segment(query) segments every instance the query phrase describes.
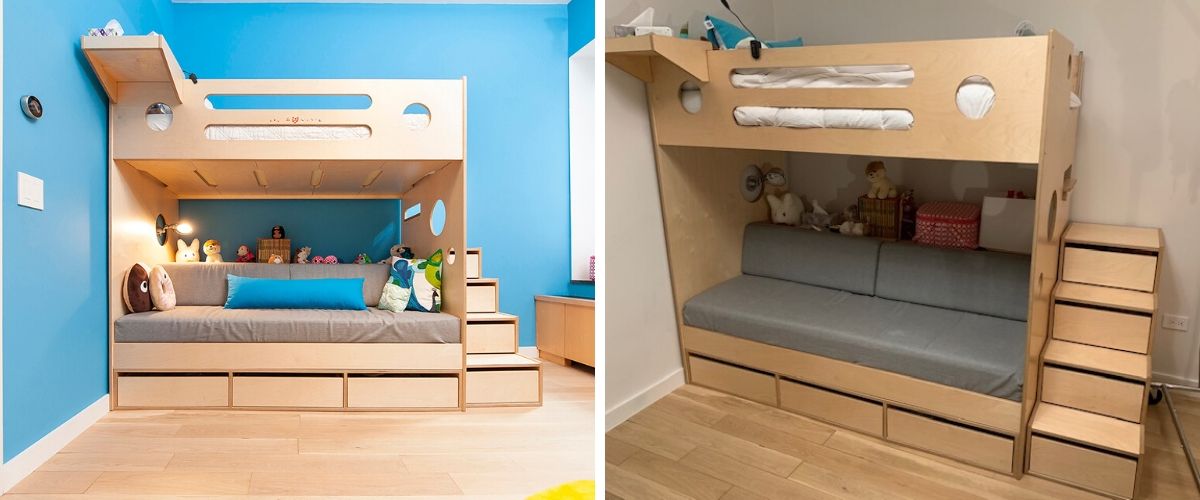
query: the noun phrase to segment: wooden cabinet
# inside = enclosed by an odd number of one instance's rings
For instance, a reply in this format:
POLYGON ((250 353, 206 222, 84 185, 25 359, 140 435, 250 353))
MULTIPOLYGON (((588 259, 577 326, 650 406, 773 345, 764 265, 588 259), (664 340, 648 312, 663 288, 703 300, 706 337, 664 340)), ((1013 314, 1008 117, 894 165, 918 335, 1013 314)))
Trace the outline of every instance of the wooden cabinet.
POLYGON ((572 361, 595 367, 595 331, 594 300, 570 297, 548 296, 536 296, 535 300, 536 310, 536 334, 539 357, 565 366, 572 361))

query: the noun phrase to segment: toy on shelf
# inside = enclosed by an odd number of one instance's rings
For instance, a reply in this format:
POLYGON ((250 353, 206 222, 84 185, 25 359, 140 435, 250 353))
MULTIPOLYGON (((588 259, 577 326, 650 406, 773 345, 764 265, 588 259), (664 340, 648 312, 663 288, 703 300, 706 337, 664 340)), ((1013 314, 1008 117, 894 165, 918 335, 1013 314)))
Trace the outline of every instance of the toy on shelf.
POLYGON ((295 263, 300 264, 309 264, 309 256, 311 253, 311 247, 306 246, 299 249, 296 254, 295 263))
POLYGON ((770 193, 766 197, 771 210, 771 223, 795 226, 799 224, 803 210, 803 205, 798 197, 794 193, 787 192, 779 196, 770 193))
POLYGON ((402 244, 397 244, 392 246, 390 250, 390 256, 395 257, 406 259, 411 259, 415 258, 415 254, 410 247, 401 245, 402 244))
POLYGON ((372 264, 373 260, 365 253, 361 253, 356 256, 353 262, 355 264, 372 264))
POLYGON ((832 221, 832 216, 821 206, 817 200, 812 200, 813 211, 802 215, 802 225, 806 226, 818 231, 823 231, 828 228, 832 221))
POLYGON ((331 255, 324 257, 318 256, 312 257, 312 264, 338 264, 339 262, 336 256, 331 255))
POLYGON ((278 254, 271 254, 267 261, 268 263, 275 264, 281 264, 285 262, 284 258, 278 254))
POLYGON ((837 227, 840 234, 852 236, 863 236, 866 232, 866 225, 859 219, 859 211, 857 206, 852 205, 845 208, 841 215, 841 221, 837 227))
POLYGON ((221 255, 221 243, 217 240, 211 239, 204 242, 203 249, 205 256, 205 262, 210 263, 222 263, 223 259, 221 255))
POLYGON ((271 228, 270 238, 262 238, 258 239, 257 257, 258 262, 263 263, 276 263, 272 260, 277 256, 284 262, 291 262, 292 256, 290 239, 286 238, 286 233, 282 225, 276 225, 271 228))
POLYGON ((915 204, 914 191, 910 189, 905 191, 901 194, 899 203, 901 215, 899 238, 905 240, 911 240, 915 237, 916 227, 917 209, 915 204))
POLYGON ((277 225, 272 227, 271 234, 271 239, 286 239, 286 234, 283 225, 277 225))
POLYGON ((916 222, 916 232, 913 241, 920 244, 953 248, 974 249, 978 247, 981 215, 980 205, 960 202, 930 202, 921 205, 917 211, 916 222))
POLYGON ((176 262, 183 263, 199 262, 200 241, 195 238, 189 246, 183 239, 179 239, 177 242, 176 262))
POLYGON ((249 248, 245 244, 238 247, 237 253, 236 262, 243 263, 249 263, 255 261, 255 257, 254 253, 250 252, 249 248))
POLYGON ((871 185, 866 196, 873 199, 882 199, 893 198, 897 196, 897 191, 896 186, 887 176, 886 168, 882 161, 871 161, 866 168, 866 176, 871 185))

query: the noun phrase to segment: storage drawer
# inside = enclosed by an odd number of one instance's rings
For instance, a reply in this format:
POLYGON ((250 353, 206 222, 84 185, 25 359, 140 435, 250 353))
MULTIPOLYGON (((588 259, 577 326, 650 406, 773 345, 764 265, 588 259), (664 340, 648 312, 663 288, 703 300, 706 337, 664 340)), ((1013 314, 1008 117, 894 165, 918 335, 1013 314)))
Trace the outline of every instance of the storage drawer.
POLYGON ((1121 497, 1131 498, 1134 492, 1137 470, 1137 460, 1104 452, 1081 447, 1036 435, 1030 440, 1029 469, 1030 473, 1121 497))
POLYGON ((468 404, 475 404, 536 403, 540 402, 540 384, 539 369, 513 369, 511 370, 488 370, 468 371, 467 375, 466 398, 468 404))
POLYGON ((883 408, 881 404, 786 380, 780 380, 780 406, 787 410, 813 417, 841 426, 876 436, 883 436, 883 408))
POLYGON ((1156 275, 1157 257, 1153 255, 1100 250, 1088 248, 1066 247, 1063 252, 1062 280, 1068 281, 1130 289, 1150 292, 1154 291, 1156 275))
POLYGON ((887 408, 887 439, 899 443, 914 447, 1000 472, 1011 473, 1014 443, 1012 438, 1005 437, 951 423, 933 419, 893 408, 887 408))
POLYGON ((466 334, 464 338, 465 347, 467 354, 484 353, 513 353, 517 352, 516 335, 517 324, 513 323, 467 323, 466 334))
POLYGON ((459 393, 458 378, 454 376, 424 376, 416 375, 390 376, 359 376, 351 375, 348 380, 347 389, 347 407, 371 408, 457 408, 459 404, 459 393))
POLYGON ((493 283, 485 283, 483 284, 468 284, 467 289, 467 312, 498 312, 498 287, 493 283))
POLYGON ((695 356, 689 356, 689 363, 691 382, 700 385, 726 392, 769 405, 777 406, 776 381, 775 376, 695 356))
POLYGON ((1083 372, 1050 366, 1046 366, 1043 372, 1042 385, 1042 401, 1114 417, 1133 422, 1140 422, 1145 401, 1145 384, 1131 382, 1083 372))
POLYGON ((1151 321, 1150 316, 1127 313, 1063 304, 1056 304, 1054 309, 1053 338, 1144 354, 1148 352, 1151 321))
POLYGON ((229 380, 227 375, 208 375, 198 376, 178 375, 146 376, 128 374, 117 376, 117 407, 165 407, 170 408, 193 407, 225 407, 229 405, 229 380))
POLYGON ((242 407, 305 407, 338 408, 343 407, 344 389, 343 376, 282 376, 234 375, 233 380, 233 406, 242 407))

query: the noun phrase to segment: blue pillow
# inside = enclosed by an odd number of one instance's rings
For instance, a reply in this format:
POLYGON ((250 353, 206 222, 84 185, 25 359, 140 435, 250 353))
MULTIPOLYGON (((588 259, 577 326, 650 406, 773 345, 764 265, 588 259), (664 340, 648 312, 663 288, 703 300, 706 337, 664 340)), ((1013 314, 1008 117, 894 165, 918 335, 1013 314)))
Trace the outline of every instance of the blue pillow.
POLYGON ((311 279, 293 280, 243 277, 230 274, 226 276, 228 281, 228 297, 224 307, 228 309, 315 309, 366 310, 363 298, 363 278, 335 279, 311 279))
MULTIPOLYGON (((721 49, 731 49, 738 48, 738 44, 744 40, 753 38, 748 32, 736 24, 711 16, 706 16, 707 37, 718 42, 721 49)), ((803 46, 803 40, 800 36, 792 40, 776 41, 761 41, 763 46, 772 48, 795 47, 803 46)))

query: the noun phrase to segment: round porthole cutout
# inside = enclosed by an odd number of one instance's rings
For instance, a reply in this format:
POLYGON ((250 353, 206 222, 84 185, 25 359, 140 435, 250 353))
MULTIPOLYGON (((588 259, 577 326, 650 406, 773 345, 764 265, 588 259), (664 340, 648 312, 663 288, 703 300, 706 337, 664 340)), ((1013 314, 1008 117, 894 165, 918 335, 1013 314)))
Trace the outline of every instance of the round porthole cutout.
POLYGON ((956 105, 961 114, 968 119, 977 120, 984 118, 991 111, 996 99, 996 92, 990 81, 985 77, 978 75, 972 75, 961 81, 956 92, 956 105))
POLYGON ((444 202, 440 199, 435 202, 435 203, 430 216, 430 227, 431 231, 434 236, 440 236, 444 230, 446 215, 446 208, 444 202))
POLYGON ((427 128, 431 121, 431 113, 428 107, 420 103, 413 103, 404 108, 403 119, 404 125, 411 130, 418 130, 427 128))
POLYGON ((162 102, 158 102, 150 105, 147 109, 145 117, 147 125, 152 131, 161 132, 167 130, 171 125, 173 121, 173 112, 170 106, 162 102))
POLYGON ((699 84, 694 80, 687 80, 681 84, 679 92, 679 97, 681 104, 685 111, 691 114, 696 114, 702 109, 702 96, 699 84))

